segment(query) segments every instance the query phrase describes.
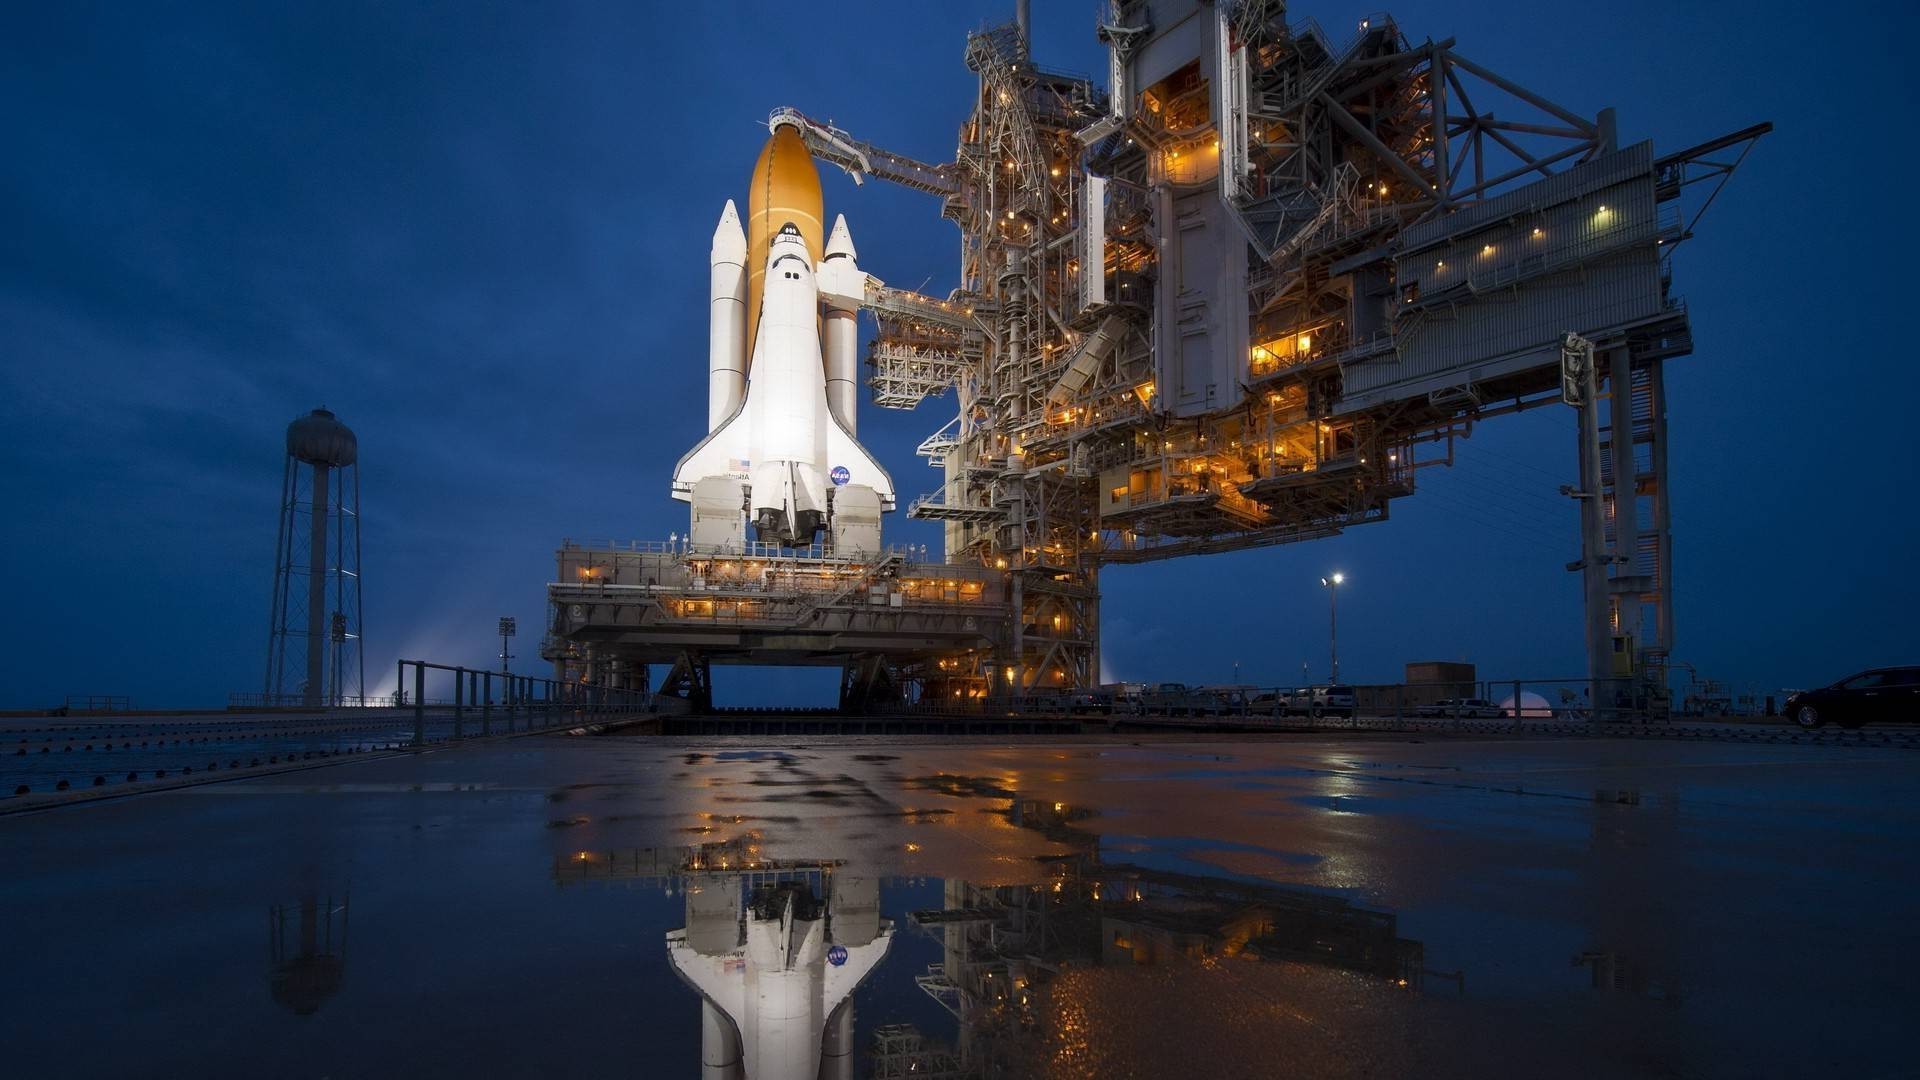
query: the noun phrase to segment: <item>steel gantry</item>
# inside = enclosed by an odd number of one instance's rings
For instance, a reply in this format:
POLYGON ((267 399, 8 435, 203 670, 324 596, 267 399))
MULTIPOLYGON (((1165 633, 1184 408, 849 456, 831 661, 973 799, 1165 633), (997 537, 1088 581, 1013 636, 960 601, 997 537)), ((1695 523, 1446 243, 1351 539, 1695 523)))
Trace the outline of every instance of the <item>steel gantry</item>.
POLYGON ((1589 621, 1650 685, 1662 681, 1673 633, 1663 362, 1692 351, 1687 310, 1672 286, 1672 253, 1767 125, 1754 126, 1673 155, 1620 141, 1612 109, 1586 116, 1518 84, 1442 41, 1410 39, 1391 16, 1373 15, 1338 38, 1278 0, 1202 3, 1114 0, 1096 27, 1109 52, 1108 86, 1036 65, 1020 21, 970 35, 964 57, 979 82, 952 161, 927 165, 786 109, 812 151, 861 180, 872 175, 935 196, 960 232, 959 285, 944 299, 869 284, 865 307, 879 328, 867 355, 875 403, 905 409, 952 389, 957 416, 919 447, 942 479, 909 513, 944 525, 946 561, 1007 572, 1012 616, 993 649, 970 652, 968 677, 997 691, 1097 684, 1099 567, 1317 538, 1381 519, 1476 421, 1553 402, 1561 392, 1560 343, 1572 331, 1598 349, 1593 446, 1601 487, 1582 493, 1604 528, 1576 565, 1604 574, 1589 621))

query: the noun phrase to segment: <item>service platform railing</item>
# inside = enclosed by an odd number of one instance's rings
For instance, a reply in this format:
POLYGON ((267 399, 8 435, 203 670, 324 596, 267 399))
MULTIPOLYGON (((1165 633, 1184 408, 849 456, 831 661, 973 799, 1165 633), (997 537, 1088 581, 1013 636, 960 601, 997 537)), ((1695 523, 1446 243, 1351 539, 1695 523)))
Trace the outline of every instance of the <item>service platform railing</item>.
POLYGON ((412 710, 414 746, 450 739, 568 729, 654 712, 656 704, 655 695, 645 692, 404 659, 397 661, 397 703, 412 710))

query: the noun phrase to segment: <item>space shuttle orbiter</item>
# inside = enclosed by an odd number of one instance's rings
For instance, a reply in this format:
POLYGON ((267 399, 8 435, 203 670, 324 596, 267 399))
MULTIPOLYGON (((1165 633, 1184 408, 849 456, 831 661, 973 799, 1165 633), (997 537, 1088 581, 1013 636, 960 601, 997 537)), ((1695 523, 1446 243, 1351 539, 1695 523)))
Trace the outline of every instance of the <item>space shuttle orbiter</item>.
POLYGON ((675 466, 672 496, 692 504, 691 542, 695 547, 740 550, 747 541, 803 548, 824 534, 837 552, 878 551, 880 515, 895 508, 890 476, 855 438, 857 311, 864 300, 866 283, 844 217, 837 218, 822 251, 820 185, 813 160, 792 120, 777 119, 753 174, 746 228, 729 199, 714 234, 710 257, 709 434, 675 466))
POLYGON ((687 926, 667 934, 669 962, 702 997, 702 1077, 712 1080, 851 1080, 853 1061, 852 993, 885 956, 892 940, 893 924, 879 916, 878 881, 841 875, 832 876, 827 897, 815 897, 807 885, 793 882, 757 889, 742 910, 742 881, 738 876, 712 875, 687 890, 687 926))

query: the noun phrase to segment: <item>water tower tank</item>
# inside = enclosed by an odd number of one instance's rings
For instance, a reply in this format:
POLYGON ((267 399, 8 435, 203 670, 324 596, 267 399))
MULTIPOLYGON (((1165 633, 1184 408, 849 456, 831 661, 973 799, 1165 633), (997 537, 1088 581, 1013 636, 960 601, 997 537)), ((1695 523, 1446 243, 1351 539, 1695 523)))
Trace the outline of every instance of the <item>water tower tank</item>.
POLYGON ((353 432, 329 410, 319 408, 291 422, 287 430, 286 442, 288 455, 308 464, 341 467, 354 464, 357 458, 357 440, 353 432))

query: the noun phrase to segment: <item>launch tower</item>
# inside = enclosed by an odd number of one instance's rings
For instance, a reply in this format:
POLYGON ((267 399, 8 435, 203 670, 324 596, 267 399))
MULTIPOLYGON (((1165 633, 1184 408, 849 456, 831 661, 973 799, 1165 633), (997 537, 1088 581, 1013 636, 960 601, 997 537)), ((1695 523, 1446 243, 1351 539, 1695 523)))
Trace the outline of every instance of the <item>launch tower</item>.
MULTIPOLYGON (((1674 635, 1665 364, 1693 350, 1688 309, 1674 286, 1674 254, 1768 124, 1758 124, 1673 153, 1623 139, 1612 109, 1583 114, 1521 86, 1444 41, 1414 38, 1383 14, 1334 33, 1277 0, 1114 0, 1094 28, 1109 57, 1105 85, 1035 63, 1024 18, 970 35, 964 54, 979 88, 950 163, 919 162, 785 107, 770 117, 775 162, 809 158, 932 196, 960 233, 960 284, 944 298, 917 294, 860 274, 826 286, 835 256, 810 264, 828 301, 824 371, 837 394, 847 371, 844 315, 856 305, 878 324, 866 356, 874 404, 904 410, 952 392, 956 415, 918 447, 940 478, 907 512, 945 528, 939 562, 894 556, 777 568, 709 545, 739 522, 789 545, 795 514, 823 509, 808 502, 821 444, 787 438, 774 458, 817 457, 791 481, 758 477, 763 461, 744 462, 702 497, 712 469, 678 470, 675 495, 694 501, 693 550, 563 548, 555 587, 556 663, 594 679, 620 665, 674 659, 678 684, 701 687, 703 657, 844 664, 868 686, 911 688, 925 700, 1019 697, 1099 683, 1099 574, 1102 567, 1309 540, 1382 519, 1481 422, 1532 408, 1568 413, 1582 467, 1566 487, 1580 539, 1569 568, 1583 574, 1589 675, 1624 707, 1658 707, 1674 635), (783 520, 768 489, 782 482, 797 491, 783 520), (705 505, 727 526, 710 533, 705 505)), ((713 298, 715 401, 732 402, 736 278, 760 265, 754 249, 736 267, 732 234, 715 236, 713 298)), ((819 256, 798 199, 788 199, 804 262, 819 256)))

